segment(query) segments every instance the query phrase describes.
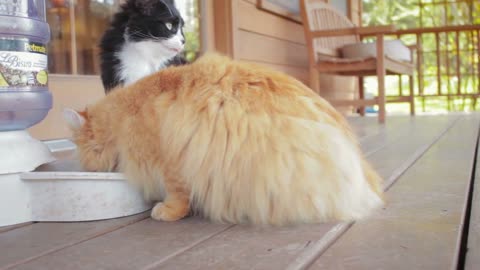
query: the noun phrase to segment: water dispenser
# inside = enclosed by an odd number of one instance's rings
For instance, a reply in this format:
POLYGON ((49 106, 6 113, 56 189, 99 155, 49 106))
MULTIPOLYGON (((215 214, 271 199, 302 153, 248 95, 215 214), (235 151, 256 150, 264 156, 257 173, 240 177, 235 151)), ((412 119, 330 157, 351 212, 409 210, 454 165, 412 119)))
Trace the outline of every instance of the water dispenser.
POLYGON ((29 135, 26 129, 38 123, 44 119, 52 106, 52 96, 48 89, 48 69, 47 44, 50 38, 50 32, 45 15, 45 0, 0 0, 0 155, 1 159, 0 166, 0 174, 13 173, 32 170, 36 167, 53 159, 46 146, 29 135))

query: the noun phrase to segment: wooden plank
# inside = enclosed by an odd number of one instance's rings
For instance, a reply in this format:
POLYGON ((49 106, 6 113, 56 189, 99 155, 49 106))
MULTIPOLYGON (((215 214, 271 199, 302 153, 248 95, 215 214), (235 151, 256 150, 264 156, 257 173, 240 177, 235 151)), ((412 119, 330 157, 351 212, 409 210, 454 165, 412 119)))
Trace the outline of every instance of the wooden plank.
MULTIPOLYGON (((418 91, 418 92, 421 97, 424 93, 424 83, 423 78, 424 80, 423 69, 423 57, 422 42, 422 35, 418 34, 416 34, 416 43, 418 47, 417 51, 416 49, 417 55, 417 59, 416 57, 417 65, 416 69, 417 71, 418 91)), ((423 111, 425 111, 425 100, 423 99, 422 101, 423 111)))
MULTIPOLYGON (((360 142, 365 139, 372 136, 380 134, 384 134, 385 130, 385 125, 380 125, 376 122, 371 120, 374 118, 370 117, 350 116, 346 118, 357 136, 357 137, 360 142)), ((394 121, 391 123, 395 123, 398 121, 394 121)), ((400 119, 401 118, 395 118, 400 119)), ((362 145, 363 147, 363 142, 362 145)))
POLYGON ((348 65, 343 62, 337 61, 339 62, 331 61, 320 61, 316 67, 319 72, 326 73, 332 73, 334 74, 339 73, 352 74, 352 76, 355 74, 359 74, 359 71, 365 71, 365 74, 369 74, 373 75, 377 65, 375 58, 370 58, 364 59, 358 61, 354 61, 348 62, 348 65))
POLYGON ((395 34, 401 35, 410 34, 414 34, 435 33, 448 32, 463 31, 467 31, 480 30, 480 25, 478 24, 474 24, 472 25, 465 25, 447 26, 433 27, 429 27, 413 28, 403 29, 395 31, 395 34))
POLYGON ((287 74, 294 77, 295 78, 303 83, 308 86, 308 69, 301 67, 292 66, 268 63, 256 61, 248 60, 248 62, 249 62, 265 66, 287 74))
POLYGON ((6 269, 22 263, 26 263, 35 259, 55 252, 62 249, 118 229, 146 218, 150 213, 144 213, 128 217, 94 222, 60 223, 36 223, 5 232, 0 234, 0 250, 9 252, 0 252, 0 269, 6 269))
MULTIPOLYGON (((379 150, 387 145, 395 142, 400 139, 403 139, 414 131, 414 119, 402 116, 392 116, 388 123, 381 125, 380 126, 374 117, 362 117, 356 116, 354 117, 347 117, 347 120, 357 136, 361 148, 365 156, 368 156, 379 150)), ((430 121, 436 121, 433 116, 423 116, 426 118, 433 119, 430 121)), ((449 120, 438 120, 446 123, 449 121, 454 121, 454 117, 449 120)))
POLYGON ((26 223, 17 224, 13 225, 5 226, 0 227, 0 233, 2 233, 16 229, 33 224, 33 222, 24 222, 26 223))
POLYGON ((478 137, 479 117, 466 117, 460 121, 442 138, 416 163, 411 167, 387 193, 389 203, 383 210, 367 220, 358 222, 316 261, 310 269, 371 269, 380 267, 386 269, 456 269, 465 207, 465 197, 469 187, 476 144, 478 137))
MULTIPOLYGON (((451 118, 447 120, 445 130, 438 130, 438 135, 434 135, 425 133, 422 140, 418 134, 423 132, 422 130, 411 128, 408 134, 402 134, 400 138, 396 138, 396 143, 385 144, 388 145, 380 150, 383 151, 376 151, 371 155, 368 158, 374 165, 381 176, 385 178, 384 187, 385 189, 392 185, 398 177, 402 175, 416 160, 422 156, 424 152, 440 138, 441 138, 446 131, 451 128, 458 118, 451 118), (411 144, 415 144, 417 148, 412 148, 413 153, 409 154, 409 157, 402 161, 398 160, 398 156, 405 156, 411 144), (432 138, 424 144, 420 146, 419 141, 424 141, 428 138, 432 138), (385 177, 388 173, 390 177, 385 177)), ((320 239, 299 254, 287 269, 303 269, 317 258, 321 254, 339 237, 353 225, 353 222, 340 223, 331 228, 324 237, 320 239)), ((434 118, 426 118, 422 117, 422 120, 434 127, 439 125, 439 123, 433 124, 432 121, 437 121, 442 119, 434 118)), ((411 118, 415 119, 410 126, 424 125, 418 121, 414 121, 419 118, 411 118)), ((398 133, 398 130, 393 131, 398 133)), ((391 133, 386 136, 392 135, 391 133)))
POLYGON ((308 60, 306 46, 295 43, 254 33, 245 31, 241 29, 237 31, 237 38, 239 42, 236 44, 235 53, 235 57, 239 59, 257 61, 268 63, 294 66, 306 68, 308 67, 308 60))
POLYGON ((461 67, 460 54, 460 48, 459 35, 459 31, 455 32, 455 46, 456 54, 455 52, 456 64, 455 73, 457 80, 457 95, 460 95, 461 93, 461 72, 460 65, 461 67))
POLYGON ((342 28, 323 30, 312 31, 311 34, 313 38, 326 37, 349 36, 354 35, 371 36, 375 36, 381 34, 394 34, 396 27, 393 25, 383 25, 379 26, 357 27, 342 28))
POLYGON ((467 97, 474 98, 474 97, 478 98, 480 96, 479 93, 464 93, 459 95, 455 94, 439 94, 441 95, 433 94, 426 94, 421 97, 423 98, 427 98, 431 97, 435 98, 440 97, 448 97, 446 98, 461 97, 465 98, 467 97))
POLYGON ((115 231, 58 251, 21 265, 17 265, 15 269, 49 270, 54 269, 149 269, 206 240, 224 230, 228 229, 231 225, 213 224, 200 218, 190 218, 175 222, 159 222, 149 218, 133 225, 125 227, 115 231))
MULTIPOLYGON (((333 224, 314 224, 285 228, 261 228, 249 226, 235 226, 230 229, 219 234, 170 260, 157 265, 154 269, 174 268, 179 269, 283 269, 298 256, 311 251, 312 246, 318 249, 318 244, 323 244, 327 246, 349 226, 337 227, 333 224)), ((383 149, 372 154, 369 159, 382 166, 379 171, 384 178, 388 178, 393 174, 398 174, 396 168, 406 160, 413 162, 410 155, 417 154, 415 150, 434 141, 445 129, 451 127, 452 118, 435 118, 439 121, 432 121, 432 118, 420 118, 414 123, 415 127, 408 136, 408 140, 402 140, 395 144, 388 145, 383 149), (387 158, 394 162, 388 163, 381 163, 387 158), (404 151, 398 151, 400 147, 404 151)))
POLYGON ((465 270, 476 270, 480 265, 480 151, 477 151, 477 155, 475 175, 473 185, 473 191, 471 207, 471 213, 469 227, 466 258, 465 261, 465 270))
POLYGON ((392 116, 387 123, 380 125, 378 123, 373 117, 362 117, 357 116, 353 117, 348 117, 347 119, 358 138, 362 150, 366 156, 367 156, 379 150, 385 146, 409 135, 414 128, 413 124, 413 119, 402 116, 392 116))
POLYGON ((379 102, 375 99, 366 99, 362 100, 328 100, 334 107, 343 106, 349 106, 349 105, 358 107, 363 106, 372 106, 377 104, 379 102))
MULTIPOLYGON (((341 74, 345 75, 358 76, 362 75, 365 76, 372 75, 377 75, 376 70, 378 63, 378 59, 374 58, 369 58, 365 59, 361 59, 357 61, 336 61, 338 62, 328 60, 324 61, 320 61, 317 66, 317 71, 324 73, 341 74)), ((386 70, 386 75, 396 75, 403 74, 412 75, 414 66, 409 63, 403 63, 386 57, 384 63, 386 70)))
POLYGON ((408 102, 410 101, 410 97, 408 96, 386 96, 387 100, 387 103, 395 103, 408 102))
MULTIPOLYGON (((436 57, 437 69, 436 67, 437 81, 437 95, 443 94, 442 93, 441 88, 442 90, 441 66, 441 53, 439 52, 440 48, 440 42, 439 35, 438 31, 435 35, 436 47, 435 46, 436 57)), ((447 105, 450 106, 450 104, 451 103, 447 102, 447 105)), ((448 108, 448 111, 450 111, 450 108, 448 108)))
POLYGON ((256 7, 257 4, 246 1, 240 0, 238 6, 238 26, 240 29, 259 34, 285 40, 304 45, 306 44, 302 25, 273 14, 261 10, 256 7))
POLYGON ((376 62, 377 81, 378 87, 378 94, 377 98, 378 104, 378 117, 380 123, 384 123, 386 115, 386 98, 385 83, 386 69, 385 62, 386 58, 384 52, 384 35, 377 35, 376 46, 376 55, 377 53, 376 62))
POLYGON ((217 1, 213 1, 214 9, 213 7, 214 14, 215 28, 215 47, 216 51, 220 52, 233 58, 235 57, 235 44, 237 28, 234 16, 236 7, 236 1, 219 1, 215 0, 217 1))
MULTIPOLYGON (((410 134, 415 129, 412 125, 412 119, 404 117, 393 116, 386 124, 382 125, 378 125, 378 123, 375 119, 371 118, 369 122, 376 122, 379 132, 375 133, 371 133, 363 137, 359 137, 361 148, 365 155, 368 156, 388 145, 394 143, 399 140, 403 139, 410 134)), ((374 130, 371 127, 370 130, 374 130)))
POLYGON ((459 118, 458 116, 446 116, 445 118, 436 116, 419 116, 412 119, 411 126, 408 134, 404 134, 393 144, 387 146, 376 156, 374 155, 368 158, 375 166, 380 175, 392 174, 389 178, 385 177, 384 188, 386 189, 391 186, 406 169, 413 164, 438 140, 450 129, 455 125, 459 118), (397 155, 402 156, 409 156, 402 165, 396 158, 397 155), (443 124, 443 128, 439 126, 443 124))

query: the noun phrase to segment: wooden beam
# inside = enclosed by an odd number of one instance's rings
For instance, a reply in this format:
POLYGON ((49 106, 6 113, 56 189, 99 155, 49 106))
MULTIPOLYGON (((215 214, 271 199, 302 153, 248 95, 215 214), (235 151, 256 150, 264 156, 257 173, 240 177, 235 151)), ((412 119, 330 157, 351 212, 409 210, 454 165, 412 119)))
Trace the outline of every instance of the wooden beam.
MULTIPOLYGON (((417 69, 418 89, 418 93, 421 97, 424 93, 424 82, 423 63, 423 55, 422 44, 422 40, 423 36, 419 33, 418 33, 414 36, 416 36, 416 43, 419 49, 417 51, 417 69)), ((425 99, 422 99, 422 109, 424 113, 425 111, 425 99)))
POLYGON ((395 31, 395 34, 403 35, 408 34, 416 34, 431 33, 450 32, 461 31, 465 31, 480 30, 480 24, 476 24, 472 25, 464 25, 452 26, 434 27, 430 27, 412 28, 399 30, 395 31))
POLYGON ((328 100, 329 104, 330 103, 334 106, 352 106, 359 107, 372 106, 378 104, 378 103, 377 99, 364 99, 362 100, 328 100))
POLYGON ((342 28, 338 29, 324 30, 312 31, 311 34, 312 38, 325 37, 343 36, 354 35, 361 35, 365 36, 369 35, 386 34, 394 34, 396 29, 394 25, 387 25, 385 26, 376 26, 362 27, 342 28))
POLYGON ((384 51, 384 37, 382 34, 378 34, 377 37, 376 49, 377 57, 376 56, 377 63, 376 68, 377 72, 378 90, 378 102, 379 106, 378 117, 380 123, 384 123, 386 115, 386 100, 385 96, 386 94, 385 85, 386 67, 385 65, 386 59, 384 51))
POLYGON ((410 102, 410 96, 387 96, 386 98, 386 102, 389 103, 397 103, 406 102, 410 102))
MULTIPOLYGON (((437 93, 438 95, 442 94, 441 89, 441 56, 439 52, 440 46, 439 32, 436 32, 435 34, 436 48, 436 52, 437 74, 437 93)), ((450 111, 450 108, 449 109, 450 111)))
POLYGON ((430 97, 465 97, 480 97, 480 94, 478 93, 463 93, 459 95, 455 94, 439 94, 441 95, 435 94, 429 94, 419 95, 419 96, 427 98, 430 97))
POLYGON ((364 61, 358 61, 346 64, 345 62, 324 61, 320 61, 316 67, 319 72, 326 73, 337 73, 345 71, 352 72, 370 70, 375 71, 376 63, 375 57, 364 61))
POLYGON ((215 33, 215 46, 216 50, 220 52, 233 58, 235 57, 235 43, 237 30, 235 22, 235 17, 233 16, 235 9, 236 1, 214 0, 214 7, 215 33))
POLYGON ((457 30, 455 33, 456 55, 456 67, 457 85, 457 93, 458 95, 461 94, 461 72, 460 68, 461 64, 460 53, 459 32, 457 30))

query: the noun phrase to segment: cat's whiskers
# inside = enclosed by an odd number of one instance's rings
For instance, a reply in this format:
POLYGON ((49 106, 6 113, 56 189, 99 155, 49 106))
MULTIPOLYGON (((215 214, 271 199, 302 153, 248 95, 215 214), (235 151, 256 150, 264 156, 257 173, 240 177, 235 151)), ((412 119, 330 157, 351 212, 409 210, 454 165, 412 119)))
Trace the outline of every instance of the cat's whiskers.
POLYGON ((135 35, 136 36, 145 38, 150 39, 154 41, 162 41, 167 40, 167 38, 159 37, 157 37, 150 33, 146 34, 143 33, 139 31, 134 31, 136 32, 131 32, 130 35, 133 36, 135 35))

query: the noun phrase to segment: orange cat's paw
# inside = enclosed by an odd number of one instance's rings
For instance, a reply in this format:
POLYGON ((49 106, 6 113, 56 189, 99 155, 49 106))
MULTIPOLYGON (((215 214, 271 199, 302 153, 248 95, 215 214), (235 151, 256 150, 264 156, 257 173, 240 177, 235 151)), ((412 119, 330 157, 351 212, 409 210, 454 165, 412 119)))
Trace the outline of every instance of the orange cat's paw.
POLYGON ((155 205, 151 212, 151 217, 156 220, 165 221, 176 221, 183 218, 184 217, 188 214, 188 208, 183 207, 179 207, 175 205, 160 202, 155 205))

